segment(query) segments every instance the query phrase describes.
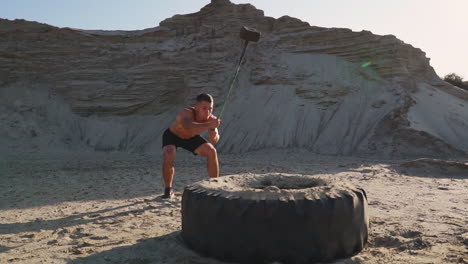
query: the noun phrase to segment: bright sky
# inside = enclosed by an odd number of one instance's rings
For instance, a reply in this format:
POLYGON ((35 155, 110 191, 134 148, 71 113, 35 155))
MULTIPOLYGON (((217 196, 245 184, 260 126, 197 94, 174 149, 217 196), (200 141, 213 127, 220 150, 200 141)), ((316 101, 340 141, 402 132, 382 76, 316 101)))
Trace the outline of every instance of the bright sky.
MULTIPOLYGON (((308 22, 313 26, 348 28, 354 31, 368 30, 379 35, 392 34, 403 41, 423 50, 439 76, 454 72, 468 81, 468 0, 326 0, 230 0, 234 3, 249 3, 264 11, 265 15, 277 18, 284 15, 288 15, 308 22)), ((197 12, 211 0, 70 0, 0 0, 0 17, 10 19, 18 18, 45 23, 59 27, 67 27, 87 29, 128 30, 143 29, 157 26, 161 20, 168 18, 176 14, 184 14, 197 12)))

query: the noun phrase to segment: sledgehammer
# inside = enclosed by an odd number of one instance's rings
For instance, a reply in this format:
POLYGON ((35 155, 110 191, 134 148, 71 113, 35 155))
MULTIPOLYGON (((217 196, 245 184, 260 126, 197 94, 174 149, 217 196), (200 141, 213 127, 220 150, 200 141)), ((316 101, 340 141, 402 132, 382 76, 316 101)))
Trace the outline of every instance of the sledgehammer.
POLYGON ((238 64, 234 77, 231 82, 228 90, 224 97, 222 104, 222 108, 220 113, 218 117, 220 119, 224 111, 224 110, 226 103, 236 79, 239 72, 242 61, 243 58, 249 41, 257 42, 259 40, 261 33, 258 31, 254 29, 243 26, 240 31, 240 38, 245 41, 244 42, 243 48, 238 64))

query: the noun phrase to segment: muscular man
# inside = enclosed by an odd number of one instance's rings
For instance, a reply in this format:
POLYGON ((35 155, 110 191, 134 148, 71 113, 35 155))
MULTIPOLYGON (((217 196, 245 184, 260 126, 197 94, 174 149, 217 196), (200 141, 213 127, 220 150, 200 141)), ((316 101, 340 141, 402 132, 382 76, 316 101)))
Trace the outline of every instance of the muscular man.
POLYGON ((163 175, 165 187, 163 198, 170 198, 172 195, 172 182, 174 174, 174 169, 173 162, 175 158, 177 147, 181 147, 191 152, 195 155, 201 155, 207 157, 207 163, 208 175, 213 178, 219 176, 219 167, 216 149, 213 145, 219 141, 218 127, 222 121, 212 115, 213 107, 213 96, 204 93, 197 96, 196 103, 193 107, 185 108, 177 115, 174 123, 163 133, 163 175), (209 142, 198 134, 202 132, 208 130, 209 142))

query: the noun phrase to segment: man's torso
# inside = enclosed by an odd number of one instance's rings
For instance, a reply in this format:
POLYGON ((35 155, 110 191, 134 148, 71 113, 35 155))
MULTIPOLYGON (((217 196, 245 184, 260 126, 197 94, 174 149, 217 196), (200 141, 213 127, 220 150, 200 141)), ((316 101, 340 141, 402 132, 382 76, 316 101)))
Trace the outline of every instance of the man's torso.
POLYGON ((194 133, 193 133, 184 128, 183 123, 183 118, 188 117, 190 117, 192 122, 203 123, 209 122, 209 120, 203 121, 197 121, 196 118, 196 113, 194 108, 192 107, 187 107, 189 108, 184 108, 178 115, 175 122, 172 124, 170 128, 169 128, 172 133, 181 138, 184 139, 192 138, 194 136, 198 134, 194 133))

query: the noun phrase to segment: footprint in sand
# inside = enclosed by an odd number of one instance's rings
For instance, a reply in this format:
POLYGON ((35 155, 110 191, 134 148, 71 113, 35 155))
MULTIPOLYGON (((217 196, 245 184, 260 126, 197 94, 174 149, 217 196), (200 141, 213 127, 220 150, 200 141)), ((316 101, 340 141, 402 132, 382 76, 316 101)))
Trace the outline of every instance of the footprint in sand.
POLYGON ((422 233, 418 231, 410 230, 406 230, 402 229, 402 230, 391 231, 390 236, 379 236, 375 238, 372 244, 376 247, 381 247, 394 248, 400 251, 411 250, 419 250, 427 248, 431 246, 431 243, 430 243, 421 237, 422 233))
POLYGON ((379 236, 375 237, 373 242, 373 246, 378 247, 395 248, 400 246, 404 243, 397 237, 391 236, 379 236))
POLYGON ((35 237, 35 234, 26 234, 19 237, 22 238, 26 238, 30 239, 35 237))
POLYGON ((49 241, 48 240, 47 245, 57 245, 58 244, 58 240, 54 239, 49 241))
POLYGON ((415 239, 410 240, 406 242, 405 243, 405 244, 399 247, 398 250, 402 251, 407 250, 421 250, 429 247, 432 245, 427 241, 422 238, 423 237, 418 237, 415 239))
POLYGON ((79 243, 77 246, 76 244, 76 248, 80 248, 93 246, 93 245, 87 242, 83 242, 79 243))
POLYGON ((90 236, 89 239, 94 240, 105 240, 109 238, 110 237, 104 236, 90 236))
POLYGON ((100 215, 98 214, 93 214, 89 215, 83 216, 83 219, 91 219, 100 217, 100 215))
MULTIPOLYGON (((79 238, 87 237, 91 236, 91 234, 83 232, 84 230, 84 228, 79 228, 81 227, 77 228, 76 228, 72 231, 66 228, 64 228, 57 230, 52 233, 55 237, 59 239, 72 240, 81 239, 79 238)), ((55 239, 52 240, 47 243, 55 244, 57 240, 55 239)))
POLYGON ((405 238, 412 238, 422 235, 422 233, 418 231, 417 231, 408 230, 404 231, 399 235, 405 238))

